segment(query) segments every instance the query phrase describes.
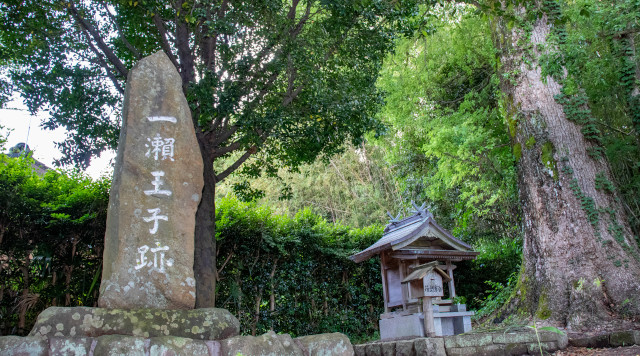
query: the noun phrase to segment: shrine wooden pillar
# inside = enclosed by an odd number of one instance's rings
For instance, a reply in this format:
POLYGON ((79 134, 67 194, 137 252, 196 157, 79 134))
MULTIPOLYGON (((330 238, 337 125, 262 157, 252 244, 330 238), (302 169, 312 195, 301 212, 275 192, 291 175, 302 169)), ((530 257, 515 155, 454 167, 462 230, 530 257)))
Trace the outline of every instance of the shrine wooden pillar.
MULTIPOLYGON (((405 284, 401 284, 402 299, 402 303, 403 311, 407 311, 408 290, 408 286, 405 282, 405 284)), ((399 262, 400 280, 404 280, 407 274, 406 271, 407 268, 405 260, 400 260, 399 262)))
POLYGON ((381 273, 383 291, 384 311, 385 313, 389 313, 390 309, 388 305, 389 297, 388 285, 387 276, 386 254, 385 253, 381 253, 380 255, 381 273))
POLYGON ((447 259, 446 264, 446 269, 448 273, 450 280, 448 283, 449 291, 449 298, 452 299, 456 297, 454 281, 453 272, 454 267, 452 265, 451 261, 447 259))
POLYGON ((422 297, 422 305, 424 321, 424 328, 426 337, 432 337, 436 336, 435 332, 434 317, 432 299, 431 297, 422 297))

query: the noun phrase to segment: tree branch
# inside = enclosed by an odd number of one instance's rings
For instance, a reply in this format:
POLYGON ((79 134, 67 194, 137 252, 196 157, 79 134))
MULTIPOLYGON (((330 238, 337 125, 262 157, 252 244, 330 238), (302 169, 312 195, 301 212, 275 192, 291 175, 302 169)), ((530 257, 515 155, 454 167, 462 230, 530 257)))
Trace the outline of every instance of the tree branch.
POLYGON ((90 34, 90 38, 89 41, 93 40, 102 53, 106 56, 107 60, 114 66, 120 76, 127 78, 128 71, 124 65, 120 60, 107 45, 96 28, 82 17, 73 3, 70 0, 67 4, 67 12, 77 21, 80 26, 90 34))
MULTIPOLYGON (((183 82, 183 87, 189 83, 195 81, 195 64, 192 51, 189 45, 190 32, 187 23, 178 15, 179 11, 176 11, 176 15, 175 19, 176 25, 176 30, 175 45, 178 51, 178 57, 180 60, 180 72, 183 82)), ((182 8, 183 0, 178 0, 175 7, 178 9, 182 8)))
MULTIPOLYGON (((202 41, 200 46, 204 65, 207 70, 212 71, 215 69, 215 50, 216 50, 218 34, 214 34, 213 36, 209 34, 210 29, 208 25, 203 25, 202 28, 204 33, 202 41)), ((223 0, 216 14, 216 21, 219 21, 224 18, 224 16, 228 8, 228 0, 223 0)), ((207 10, 207 20, 211 21, 212 19, 210 10, 207 10)))
POLYGON ((231 136, 237 132, 238 128, 238 127, 234 125, 230 128, 221 132, 219 130, 207 132, 207 135, 211 135, 209 140, 211 147, 215 147, 220 145, 230 138, 231 136))
POLYGON ((241 143, 239 141, 235 141, 227 146, 214 149, 213 154, 212 153, 213 158, 217 158, 234 151, 240 148, 241 147, 241 143))
POLYGON ((139 51, 128 41, 123 32, 114 15, 112 14, 107 5, 104 1, 100 1, 100 3, 104 8, 108 15, 108 16, 113 23, 116 28, 118 33, 119 33, 120 37, 127 48, 128 49, 132 52, 137 59, 143 58, 142 57, 139 51))
MULTIPOLYGON (((262 72, 258 70, 254 70, 253 66, 260 65, 265 57, 270 54, 272 49, 274 49, 285 32, 284 28, 282 33, 273 39, 271 43, 264 47, 261 51, 256 54, 253 65, 247 70, 247 74, 255 71, 256 74, 252 75, 252 79, 256 77, 258 73, 262 72)), ((295 26, 291 27, 288 32, 291 39, 295 39, 299 34, 307 21, 310 18, 311 2, 309 2, 304 14, 295 26)), ((296 10, 300 0, 295 1, 294 0, 287 16, 289 20, 293 21, 295 18, 296 10)), ((273 58, 277 58, 282 54, 282 50, 280 49, 273 54, 273 58)), ((240 80, 244 80, 248 75, 242 77, 240 80)))
POLYGON ((283 101, 282 106, 285 107, 289 105, 298 95, 304 88, 308 81, 304 81, 306 82, 300 85, 292 92, 287 95, 283 101))
POLYGON ((219 269, 216 269, 216 280, 219 281, 220 279, 220 274, 223 270, 227 264, 234 255, 235 248, 235 244, 234 247, 227 257, 222 265, 219 269))
POLYGON ((176 68, 179 71, 180 66, 176 58, 171 49, 167 36, 168 31, 167 31, 163 21, 156 12, 153 17, 153 21, 160 35, 160 45, 163 50, 167 55, 176 68))
POLYGON ((87 39, 89 47, 94 53, 99 64, 106 72, 106 74, 112 82, 117 91, 121 94, 124 94, 124 90, 118 81, 116 77, 98 49, 94 46, 89 35, 84 28, 81 28, 81 31, 87 39))
POLYGON ((233 172, 243 164, 250 156, 256 152, 257 152, 257 148, 255 145, 250 148, 235 162, 230 166, 222 172, 220 174, 216 175, 216 183, 218 183, 225 179, 227 176, 233 172))
MULTIPOLYGON (((295 27, 290 30, 290 34, 294 39, 299 34, 304 26, 304 25, 309 18, 310 16, 311 7, 312 3, 310 0, 307 4, 307 7, 304 14, 298 22, 295 27)), ((290 18, 293 19, 293 17, 290 18)))

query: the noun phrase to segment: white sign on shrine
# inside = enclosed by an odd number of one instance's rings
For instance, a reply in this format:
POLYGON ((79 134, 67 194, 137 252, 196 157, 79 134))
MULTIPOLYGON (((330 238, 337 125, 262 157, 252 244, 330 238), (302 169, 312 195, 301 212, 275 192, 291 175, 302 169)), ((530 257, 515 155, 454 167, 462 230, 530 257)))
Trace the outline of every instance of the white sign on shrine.
POLYGON ((441 275, 434 270, 431 270, 423 279, 423 287, 425 297, 439 297, 444 296, 443 289, 443 283, 441 275))

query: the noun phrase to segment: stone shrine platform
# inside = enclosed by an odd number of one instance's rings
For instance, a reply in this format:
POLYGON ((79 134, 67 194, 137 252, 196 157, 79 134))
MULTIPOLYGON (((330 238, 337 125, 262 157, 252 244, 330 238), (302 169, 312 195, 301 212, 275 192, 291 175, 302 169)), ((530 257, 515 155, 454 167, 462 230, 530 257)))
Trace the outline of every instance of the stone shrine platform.
MULTIPOLYGON (((405 312, 400 311, 382 314, 379 323, 381 340, 388 340, 414 337, 419 338, 425 336, 424 323, 424 313, 420 312, 411 312, 410 310, 405 312)), ((466 311, 466 305, 462 304, 444 305, 433 304, 433 313, 432 313, 435 336, 448 336, 466 333, 472 331, 471 320, 474 312, 466 311)))
POLYGON ((490 356, 513 355, 540 355, 540 349, 545 354, 550 354, 558 350, 564 349, 570 346, 596 348, 640 345, 640 330, 625 330, 590 336, 575 336, 545 331, 539 331, 537 335, 534 331, 516 331, 507 329, 507 330, 488 332, 474 332, 451 336, 384 341, 377 341, 364 344, 354 345, 354 352, 356 356, 420 356, 424 355, 443 356, 457 356, 480 355, 490 356))

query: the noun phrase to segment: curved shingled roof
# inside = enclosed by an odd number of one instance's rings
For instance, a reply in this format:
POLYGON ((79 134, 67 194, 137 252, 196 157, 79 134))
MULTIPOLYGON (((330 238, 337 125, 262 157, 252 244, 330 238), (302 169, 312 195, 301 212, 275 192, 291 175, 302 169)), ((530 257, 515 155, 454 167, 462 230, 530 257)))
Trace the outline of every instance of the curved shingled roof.
POLYGON ((418 209, 415 214, 400 221, 393 220, 385 229, 382 237, 375 243, 366 249, 351 256, 350 259, 357 263, 361 262, 385 250, 398 250, 410 244, 419 238, 425 236, 430 233, 448 245, 454 250, 462 252, 474 252, 471 246, 456 238, 448 231, 439 225, 428 210, 418 209))

